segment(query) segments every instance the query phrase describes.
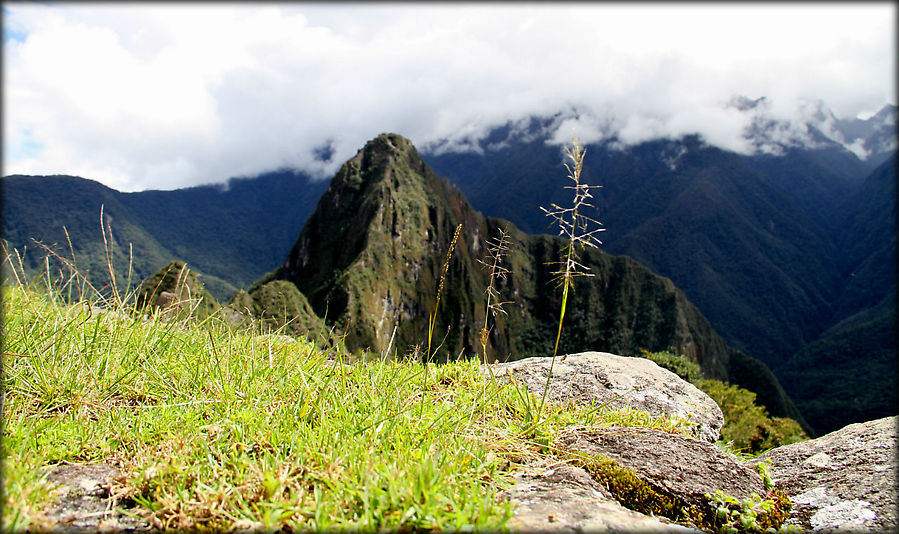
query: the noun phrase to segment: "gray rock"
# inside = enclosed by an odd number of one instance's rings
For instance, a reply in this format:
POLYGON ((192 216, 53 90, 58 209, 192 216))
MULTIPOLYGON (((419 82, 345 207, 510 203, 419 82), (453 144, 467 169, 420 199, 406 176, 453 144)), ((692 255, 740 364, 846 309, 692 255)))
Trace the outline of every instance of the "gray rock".
POLYGON ((559 464, 545 468, 529 468, 517 474, 513 487, 502 493, 500 497, 516 504, 514 515, 507 525, 512 532, 538 532, 583 533, 590 532, 629 533, 638 532, 695 533, 699 531, 626 509, 616 502, 605 488, 592 479, 584 469, 566 464, 559 464))
MULTIPOLYGON (((555 445, 562 450, 592 457, 600 456, 614 461, 618 466, 631 471, 636 478, 646 484, 653 492, 676 501, 678 510, 688 510, 694 519, 704 516, 709 521, 715 512, 707 496, 719 490, 739 499, 748 499, 754 494, 761 496, 766 494, 763 480, 753 467, 746 465, 734 456, 724 452, 708 442, 684 436, 647 428, 596 428, 588 430, 575 429, 560 436, 555 445)), ((672 514, 672 519, 685 520, 685 516, 679 512, 672 514)), ((615 494, 620 501, 623 496, 615 494)))
MULTIPOLYGON (((719 438, 724 419, 721 409, 710 397, 685 380, 645 358, 625 357, 599 352, 585 352, 568 355, 564 362, 557 356, 553 369, 547 397, 555 402, 561 403, 571 399, 583 404, 607 405, 612 408, 629 407, 644 411, 652 415, 679 418, 695 423, 695 437, 713 443, 719 438)), ((533 357, 512 362, 491 364, 495 376, 507 379, 510 375, 525 385, 530 392, 538 396, 543 394, 552 359, 548 357, 533 357)), ((484 367, 482 373, 488 374, 484 367)))
POLYGON ((899 527, 897 523, 897 452, 896 441, 898 416, 863 423, 853 424, 819 438, 774 449, 753 460, 752 465, 765 461, 775 482, 789 495, 794 506, 787 523, 816 531, 896 531, 899 527))
POLYGON ((47 466, 47 483, 55 487, 52 491, 58 495, 57 500, 44 514, 44 520, 50 525, 45 531, 57 533, 148 531, 150 527, 148 523, 125 513, 125 507, 110 494, 110 489, 113 479, 120 474, 115 467, 107 464, 75 465, 64 465, 47 466))

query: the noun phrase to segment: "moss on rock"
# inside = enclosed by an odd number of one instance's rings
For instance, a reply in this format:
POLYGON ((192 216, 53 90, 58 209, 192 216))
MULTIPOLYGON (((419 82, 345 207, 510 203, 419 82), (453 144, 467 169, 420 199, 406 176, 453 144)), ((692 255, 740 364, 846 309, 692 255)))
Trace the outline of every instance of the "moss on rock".
POLYGON ((138 291, 137 300, 137 307, 141 310, 149 310, 161 303, 167 312, 182 315, 191 314, 198 319, 203 320, 217 312, 221 306, 199 279, 196 273, 190 270, 183 261, 174 260, 145 280, 138 291), (165 293, 171 294, 169 298, 160 298, 165 293))

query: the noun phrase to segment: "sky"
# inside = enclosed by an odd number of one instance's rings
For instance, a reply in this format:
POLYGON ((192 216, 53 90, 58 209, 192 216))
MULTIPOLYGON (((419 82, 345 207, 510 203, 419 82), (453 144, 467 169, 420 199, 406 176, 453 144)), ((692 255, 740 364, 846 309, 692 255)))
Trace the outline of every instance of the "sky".
POLYGON ((821 101, 839 118, 868 117, 887 103, 895 104, 896 7, 894 3, 555 3, 211 3, 3 3, 3 174, 69 174, 92 179, 121 191, 182 188, 290 167, 326 179, 379 132, 395 132, 410 138, 420 150, 474 150, 490 129, 528 117, 561 114, 551 141, 562 144, 574 134, 587 143, 615 136, 623 145, 698 132, 710 144, 743 153, 753 150, 742 135, 752 117, 727 104, 736 96, 766 99, 766 115, 795 121, 821 101))

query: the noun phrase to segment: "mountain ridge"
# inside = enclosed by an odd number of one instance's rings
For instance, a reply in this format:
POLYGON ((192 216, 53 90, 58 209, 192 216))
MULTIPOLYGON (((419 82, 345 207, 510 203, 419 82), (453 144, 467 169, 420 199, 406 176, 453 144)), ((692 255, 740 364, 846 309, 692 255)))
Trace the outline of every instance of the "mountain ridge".
MULTIPOLYGON (((384 353, 389 347, 421 353, 428 337, 428 317, 437 316, 439 361, 476 356, 481 351, 479 338, 487 311, 482 296, 489 282, 477 262, 487 240, 495 237, 501 227, 509 234, 508 268, 512 273, 496 287, 507 314, 488 318, 490 359, 506 360, 546 353, 552 347, 561 301, 560 291, 551 284, 553 263, 559 261, 564 244, 560 238, 544 235, 527 235, 502 219, 486 218, 472 208, 460 191, 432 172, 408 140, 394 134, 383 134, 368 143, 338 171, 283 264, 256 284, 257 289, 276 279, 292 282, 309 300, 314 310, 334 327, 345 328, 347 347, 384 353), (445 280, 439 275, 456 227, 461 223, 461 231, 449 262, 445 280), (438 285, 444 286, 440 309, 435 310, 438 285)), ((596 277, 577 281, 570 299, 560 352, 577 352, 586 348, 633 355, 640 350, 675 350, 698 362, 710 377, 732 379, 730 367, 754 370, 740 375, 742 385, 751 384, 772 413, 803 420, 766 366, 729 347, 671 281, 656 275, 626 256, 611 256, 599 250, 584 250, 580 260, 596 277)))

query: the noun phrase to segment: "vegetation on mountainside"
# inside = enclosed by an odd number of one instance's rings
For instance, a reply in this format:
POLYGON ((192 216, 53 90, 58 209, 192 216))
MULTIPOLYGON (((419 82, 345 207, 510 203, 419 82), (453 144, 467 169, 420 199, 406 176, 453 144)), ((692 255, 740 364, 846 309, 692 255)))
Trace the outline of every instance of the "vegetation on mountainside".
MULTIPOLYGON (((21 264, 29 278, 50 271, 52 277, 72 275, 72 266, 68 265, 73 253, 77 259, 76 269, 87 281, 99 290, 110 283, 107 255, 111 255, 115 265, 130 265, 133 284, 143 280, 176 256, 154 239, 130 217, 128 210, 119 202, 114 191, 98 183, 72 177, 58 176, 45 178, 5 177, 0 183, 3 195, 3 237, 6 249, 11 253, 16 250, 21 259, 21 264)), ((129 274, 127 269, 116 270, 115 281, 119 287, 127 287, 129 274)), ((9 284, 10 271, 4 271, 4 281, 9 284)))
POLYGON ((673 372, 696 386, 712 398, 721 408, 724 415, 725 423, 721 430, 720 442, 726 449, 750 455, 757 455, 773 448, 809 439, 807 435, 796 421, 790 418, 771 417, 764 406, 757 405, 755 393, 724 381, 706 378, 699 365, 683 356, 666 351, 652 352, 643 350, 639 356, 651 360, 660 366, 673 372))
POLYGON ((89 278, 100 287, 106 282, 104 252, 100 236, 99 213, 103 204, 116 244, 114 250, 121 277, 125 277, 128 264, 128 243, 134 245, 132 266, 137 281, 143 279, 165 266, 171 258, 180 258, 187 262, 217 299, 224 302, 241 287, 245 287, 281 262, 327 185, 327 180, 314 181, 307 176, 290 171, 278 171, 247 179, 232 179, 225 185, 209 185, 171 191, 118 192, 88 179, 66 176, 8 176, 0 180, 3 202, 3 231, 10 248, 25 252, 23 262, 30 277, 43 270, 44 251, 32 242, 32 238, 42 242, 67 256, 69 251, 62 228, 67 227, 81 271, 89 270, 89 278))
POLYGON ((840 320, 787 360, 774 367, 785 387, 817 433, 822 434, 836 430, 848 424, 894 415, 899 397, 899 371, 896 359, 897 332, 896 325, 897 236, 896 231, 896 159, 894 155, 873 172, 842 207, 838 238, 843 274, 842 294, 834 305, 834 317, 840 320))
POLYGON ((896 355, 897 316, 891 301, 883 305, 855 315, 828 332, 820 339, 812 343, 778 368, 778 373, 784 377, 784 383, 789 386, 790 394, 816 433, 822 435, 856 422, 895 415, 899 399, 899 373, 896 355), (865 365, 858 365, 861 359, 865 365))
POLYGON ((225 314, 230 316, 233 323, 241 325, 255 324, 264 331, 278 332, 297 337, 307 337, 314 340, 330 341, 332 332, 326 329, 323 321, 315 314, 304 295, 300 293, 294 284, 280 280, 274 280, 260 285, 251 295, 241 289, 228 304, 225 314))

